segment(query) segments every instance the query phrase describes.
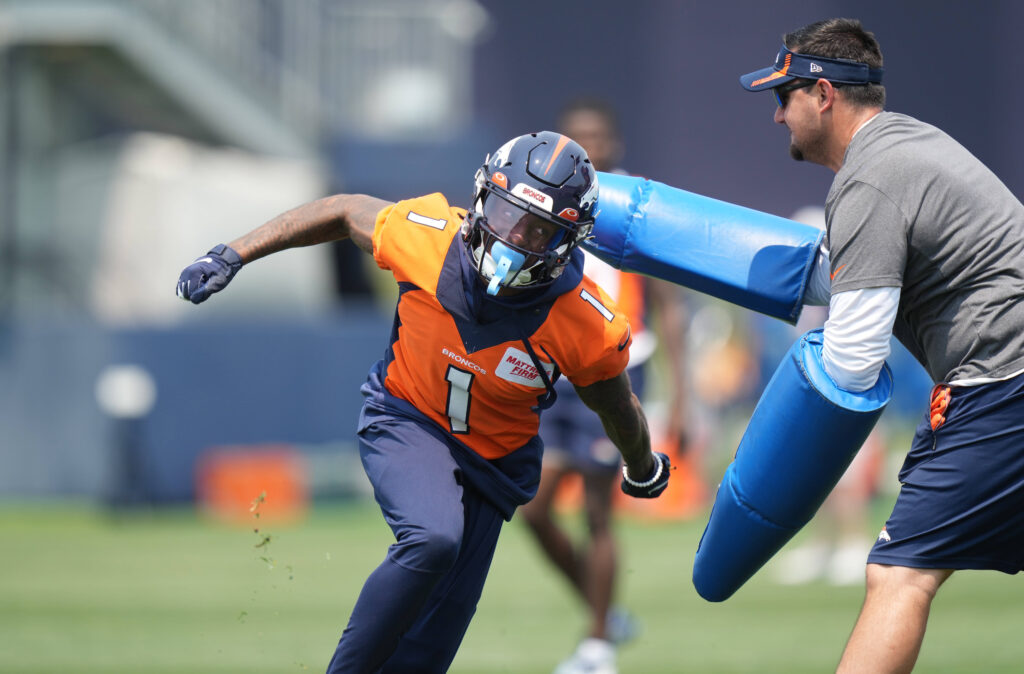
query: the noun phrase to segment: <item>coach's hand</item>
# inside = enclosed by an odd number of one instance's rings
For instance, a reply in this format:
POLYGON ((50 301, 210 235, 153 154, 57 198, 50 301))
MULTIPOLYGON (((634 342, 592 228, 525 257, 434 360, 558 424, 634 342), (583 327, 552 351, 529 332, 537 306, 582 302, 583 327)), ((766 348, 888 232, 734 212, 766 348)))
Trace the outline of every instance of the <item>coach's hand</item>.
POLYGON ((666 488, 669 482, 671 465, 669 457, 665 454, 660 452, 653 453, 655 460, 655 465, 651 473, 642 480, 634 480, 630 478, 627 467, 623 465, 623 479, 621 483, 621 489, 625 494, 637 498, 657 498, 666 488))
POLYGON ((241 268, 243 264, 237 252, 223 243, 212 248, 206 255, 199 258, 183 270, 178 281, 176 291, 177 296, 196 304, 203 302, 212 294, 223 289, 241 268))

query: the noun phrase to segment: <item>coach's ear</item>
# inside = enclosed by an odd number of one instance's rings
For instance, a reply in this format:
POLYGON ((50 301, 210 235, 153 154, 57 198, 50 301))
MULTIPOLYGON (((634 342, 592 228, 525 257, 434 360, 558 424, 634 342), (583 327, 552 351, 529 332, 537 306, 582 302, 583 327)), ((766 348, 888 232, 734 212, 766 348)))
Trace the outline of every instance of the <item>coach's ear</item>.
POLYGON ((813 91, 817 98, 819 114, 832 110, 836 102, 839 91, 830 81, 823 79, 819 79, 816 83, 813 91))

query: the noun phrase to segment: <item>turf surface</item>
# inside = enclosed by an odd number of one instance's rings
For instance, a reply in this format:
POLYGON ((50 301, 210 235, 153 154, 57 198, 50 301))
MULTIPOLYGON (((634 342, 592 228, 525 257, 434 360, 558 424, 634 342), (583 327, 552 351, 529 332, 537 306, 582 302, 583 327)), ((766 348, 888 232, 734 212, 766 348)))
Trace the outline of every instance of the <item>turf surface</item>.
MULTIPOLYGON (((213 523, 187 510, 153 512, 113 518, 93 507, 0 505, 0 673, 198 674, 323 671, 365 576, 383 556, 391 535, 372 504, 319 508, 300 525, 263 525, 259 535, 250 527, 213 523)), ((780 587, 763 571, 727 602, 712 605, 698 598, 690 583, 691 564, 703 521, 655 523, 623 519, 618 523, 623 545, 622 600, 642 620, 643 634, 620 651, 620 671, 652 674, 663 672, 823 672, 832 670, 859 607, 863 590, 819 585, 780 587)), ((584 615, 566 589, 541 560, 518 521, 507 525, 477 614, 451 672, 464 673, 547 673, 572 649, 584 626, 584 615)), ((1020 672, 1024 658, 1024 604, 1018 578, 995 573, 964 572, 953 577, 937 598, 917 672, 1020 672)))

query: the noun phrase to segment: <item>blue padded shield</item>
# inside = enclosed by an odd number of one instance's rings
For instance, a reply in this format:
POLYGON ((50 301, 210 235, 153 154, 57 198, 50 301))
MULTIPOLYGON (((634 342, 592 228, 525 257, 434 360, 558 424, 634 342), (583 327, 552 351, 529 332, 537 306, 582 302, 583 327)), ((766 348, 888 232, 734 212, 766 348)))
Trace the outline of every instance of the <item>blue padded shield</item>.
POLYGON ((722 601, 730 597, 811 519, 848 467, 892 396, 893 380, 886 364, 873 388, 857 394, 837 388, 825 371, 821 362, 822 330, 806 332, 791 348, 769 382, 753 414, 735 455, 721 482, 708 523, 697 550, 692 579, 698 594, 709 601, 722 601))
POLYGON ((824 232, 818 228, 696 194, 638 177, 598 172, 599 192, 598 209, 592 238, 583 244, 587 249, 616 268, 640 273, 679 284, 752 310, 795 323, 802 307, 802 300, 813 263, 824 232))

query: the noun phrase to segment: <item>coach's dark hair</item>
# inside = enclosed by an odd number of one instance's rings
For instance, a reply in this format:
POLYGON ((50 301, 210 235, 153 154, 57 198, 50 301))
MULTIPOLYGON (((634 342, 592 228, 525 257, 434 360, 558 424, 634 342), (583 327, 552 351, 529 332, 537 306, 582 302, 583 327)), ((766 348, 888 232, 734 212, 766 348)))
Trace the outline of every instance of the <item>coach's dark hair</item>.
MULTIPOLYGON (((879 44, 872 33, 864 29, 860 21, 855 19, 835 18, 816 22, 785 35, 783 41, 787 48, 800 53, 830 58, 845 59, 865 63, 872 68, 883 68, 883 58, 879 44)), ((884 107, 885 99, 885 87, 879 83, 865 85, 843 85, 839 90, 846 100, 858 106, 884 107)))

